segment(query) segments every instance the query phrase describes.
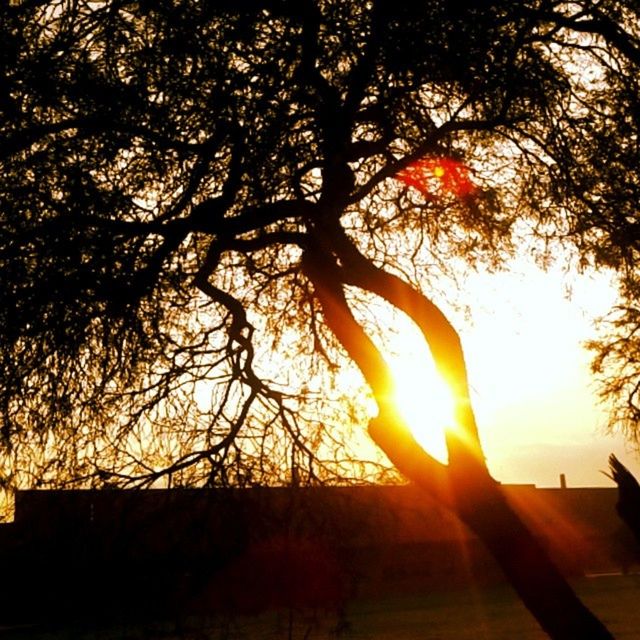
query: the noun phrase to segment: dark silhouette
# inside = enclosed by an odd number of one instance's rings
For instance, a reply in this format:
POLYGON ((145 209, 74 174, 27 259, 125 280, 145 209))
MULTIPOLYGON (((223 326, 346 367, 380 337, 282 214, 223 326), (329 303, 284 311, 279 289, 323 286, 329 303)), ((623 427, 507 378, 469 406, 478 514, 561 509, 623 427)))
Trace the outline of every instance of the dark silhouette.
MULTIPOLYGON (((0 587, 0 625, 76 620, 163 619, 292 609, 298 614, 327 611, 337 613, 358 598, 367 599, 374 595, 423 594, 468 584, 471 575, 478 588, 504 583, 499 566, 472 532, 458 523, 454 513, 425 497, 424 491, 414 485, 369 487, 306 487, 294 492, 282 487, 229 490, 217 489, 123 491, 117 490, 34 490, 17 492, 15 522, 0 526, 0 559, 4 578, 0 587), (50 587, 54 575, 56 588, 50 587)), ((507 485, 503 490, 568 576, 579 577, 588 572, 618 570, 624 549, 617 538, 618 520, 613 509, 617 491, 613 488, 559 490, 507 485)))
POLYGON ((626 524, 633 533, 637 541, 640 543, 640 485, 633 475, 617 458, 613 453, 609 458, 610 476, 618 486, 618 501, 616 505, 616 509, 620 517, 626 524))
POLYGON ((34 0, 0 5, 0 423, 3 484, 233 487, 272 483, 300 486, 372 477, 381 465, 356 460, 345 423, 364 420, 360 405, 337 383, 346 350, 373 391, 380 411, 369 432, 398 469, 458 515, 482 538, 544 629, 555 638, 606 638, 610 635, 582 605, 508 503, 486 466, 470 399, 464 355, 457 332, 432 297, 442 288, 437 275, 458 276, 460 267, 503 265, 528 229, 548 247, 556 240, 579 250, 582 263, 618 267, 625 276, 622 293, 636 300, 637 204, 640 200, 638 130, 640 53, 635 32, 638 3, 458 2, 288 0, 73 3, 34 0), (448 435, 449 466, 441 465, 418 446, 388 401, 393 382, 382 356, 352 316, 347 293, 381 297, 416 321, 455 397, 458 428, 448 435))

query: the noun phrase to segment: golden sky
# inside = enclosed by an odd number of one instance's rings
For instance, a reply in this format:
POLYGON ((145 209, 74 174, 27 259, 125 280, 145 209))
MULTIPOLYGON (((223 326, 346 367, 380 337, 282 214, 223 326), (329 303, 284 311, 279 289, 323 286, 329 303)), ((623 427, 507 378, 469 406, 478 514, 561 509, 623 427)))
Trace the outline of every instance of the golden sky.
MULTIPOLYGON (((476 274, 467 279, 461 299, 470 305, 471 321, 459 313, 448 312, 463 340, 478 423, 489 466, 495 478, 503 483, 534 483, 539 486, 559 486, 559 474, 564 473, 569 486, 613 486, 613 482, 600 472, 607 469, 607 456, 613 451, 634 473, 640 473, 638 458, 620 436, 614 437, 605 433, 606 414, 597 401, 594 383, 589 371, 590 355, 581 344, 594 335, 593 320, 607 311, 615 299, 615 291, 607 275, 567 275, 558 268, 545 272, 521 259, 514 264, 512 273, 476 274)), ((442 454, 442 436, 430 425, 429 446, 433 452, 442 454)), ((429 409, 415 401, 407 412, 424 416, 429 409)), ((411 393, 412 367, 408 365, 405 386, 413 398, 426 395, 411 393)), ((414 343, 400 360, 421 357, 414 343)), ((431 375, 415 372, 413 380, 431 375)))

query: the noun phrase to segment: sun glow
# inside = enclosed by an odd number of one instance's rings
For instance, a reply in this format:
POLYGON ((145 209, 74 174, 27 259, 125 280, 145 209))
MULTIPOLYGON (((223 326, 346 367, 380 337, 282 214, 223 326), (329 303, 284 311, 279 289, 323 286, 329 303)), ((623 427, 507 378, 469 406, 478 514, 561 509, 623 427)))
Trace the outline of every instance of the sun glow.
POLYGON ((431 355, 423 337, 416 328, 411 327, 396 335, 391 342, 387 359, 396 382, 396 401, 400 412, 417 440, 425 450, 442 462, 446 462, 447 458, 445 439, 445 430, 454 426, 454 405, 451 391, 437 371, 431 355))
POLYGON ((443 178, 445 174, 445 170, 443 166, 441 165, 436 165, 433 169, 433 175, 437 178, 443 179, 441 178, 443 178))
POLYGON ((396 174, 396 178, 403 183, 420 191, 425 198, 430 199, 446 196, 452 196, 458 198, 464 198, 473 194, 476 188, 471 178, 471 173, 469 168, 458 160, 451 158, 442 157, 438 158, 423 158, 415 161, 396 174))

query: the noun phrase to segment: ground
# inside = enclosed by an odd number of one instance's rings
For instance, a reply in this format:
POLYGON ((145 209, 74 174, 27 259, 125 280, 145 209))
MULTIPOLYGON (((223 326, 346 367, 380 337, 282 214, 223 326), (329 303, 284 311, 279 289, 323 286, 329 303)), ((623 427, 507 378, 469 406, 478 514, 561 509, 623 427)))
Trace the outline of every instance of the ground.
MULTIPOLYGON (((137 623, 103 624, 93 621, 42 628, 0 629, 0 637, 12 640, 144 640, 148 639, 179 640, 389 640, 528 640, 545 640, 544 634, 506 585, 479 590, 459 589, 427 594, 378 599, 372 598, 351 603, 342 617, 322 612, 276 612, 256 618, 215 618, 205 623, 200 620, 154 622, 145 624, 137 623)), ((578 580, 574 585, 587 605, 605 622, 618 640, 640 640, 640 574, 595 576, 578 580)))

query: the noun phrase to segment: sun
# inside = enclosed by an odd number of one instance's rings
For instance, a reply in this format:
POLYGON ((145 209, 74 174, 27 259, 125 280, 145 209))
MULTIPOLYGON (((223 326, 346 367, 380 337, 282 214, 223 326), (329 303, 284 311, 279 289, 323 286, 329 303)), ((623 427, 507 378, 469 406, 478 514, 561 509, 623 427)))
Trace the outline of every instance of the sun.
POLYGON ((400 413, 407 423, 416 439, 425 450, 442 462, 448 461, 445 441, 445 430, 454 426, 454 405, 451 391, 437 371, 432 357, 424 339, 417 328, 408 328, 393 337, 390 341, 387 359, 396 383, 395 399, 400 413))

